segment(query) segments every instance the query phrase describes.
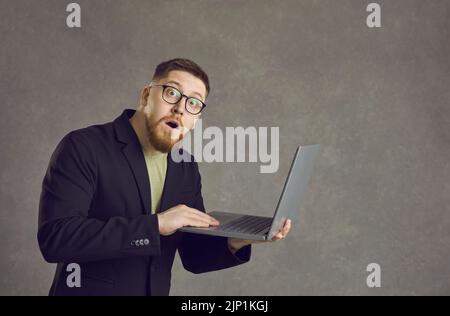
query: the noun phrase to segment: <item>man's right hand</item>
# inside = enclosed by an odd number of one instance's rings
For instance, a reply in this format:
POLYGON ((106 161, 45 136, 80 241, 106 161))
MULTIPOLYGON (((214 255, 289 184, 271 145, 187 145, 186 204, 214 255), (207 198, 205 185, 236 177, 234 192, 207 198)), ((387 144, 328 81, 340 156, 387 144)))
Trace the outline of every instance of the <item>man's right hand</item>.
POLYGON ((220 225, 218 221, 209 215, 203 212, 185 205, 180 204, 165 211, 157 214, 159 226, 159 231, 161 235, 166 236, 173 234, 176 230, 182 227, 188 226, 197 227, 204 227, 215 226, 220 225))

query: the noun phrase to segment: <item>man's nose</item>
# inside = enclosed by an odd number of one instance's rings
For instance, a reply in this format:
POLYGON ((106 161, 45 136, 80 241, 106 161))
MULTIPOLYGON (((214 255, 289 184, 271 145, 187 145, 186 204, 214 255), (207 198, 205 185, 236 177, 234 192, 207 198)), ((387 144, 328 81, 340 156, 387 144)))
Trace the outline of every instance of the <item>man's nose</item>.
POLYGON ((178 114, 182 115, 184 114, 185 106, 185 97, 183 96, 177 103, 173 105, 172 110, 175 113, 180 113, 178 114))

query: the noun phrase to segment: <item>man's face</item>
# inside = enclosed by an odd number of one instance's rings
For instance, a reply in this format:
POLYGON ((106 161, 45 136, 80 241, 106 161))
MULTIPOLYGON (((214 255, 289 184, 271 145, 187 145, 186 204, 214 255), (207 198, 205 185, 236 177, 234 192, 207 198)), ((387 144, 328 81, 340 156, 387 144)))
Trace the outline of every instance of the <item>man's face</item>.
POLYGON ((152 83, 152 88, 145 88, 141 97, 141 102, 144 106, 143 112, 145 117, 145 121, 147 136, 150 142, 154 148, 162 152, 169 152, 176 143, 182 140, 185 134, 194 128, 196 122, 200 117, 200 115, 194 115, 186 111, 185 106, 186 99, 184 96, 177 104, 170 104, 162 99, 163 87, 153 85, 169 85, 175 88, 188 97, 194 97, 204 102, 206 97, 206 87, 202 80, 187 72, 181 71, 172 71, 164 78, 152 83))

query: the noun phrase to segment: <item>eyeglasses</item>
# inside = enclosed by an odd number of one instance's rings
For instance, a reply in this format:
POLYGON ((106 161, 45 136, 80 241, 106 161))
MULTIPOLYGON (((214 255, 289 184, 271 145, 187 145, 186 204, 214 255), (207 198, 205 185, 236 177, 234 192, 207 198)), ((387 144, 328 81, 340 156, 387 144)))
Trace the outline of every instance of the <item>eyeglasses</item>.
POLYGON ((194 115, 198 115, 207 105, 198 99, 193 97, 189 97, 180 92, 178 89, 168 85, 150 85, 149 88, 154 87, 163 87, 162 94, 162 99, 166 102, 170 104, 176 104, 184 97, 186 97, 185 108, 187 112, 194 115))

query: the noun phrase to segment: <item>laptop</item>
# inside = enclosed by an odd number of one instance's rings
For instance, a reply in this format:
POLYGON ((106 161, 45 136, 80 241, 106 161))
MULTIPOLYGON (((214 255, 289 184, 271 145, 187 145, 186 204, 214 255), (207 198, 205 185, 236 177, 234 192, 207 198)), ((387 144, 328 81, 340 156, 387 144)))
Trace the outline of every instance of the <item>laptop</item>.
POLYGON ((273 217, 266 217, 214 211, 207 214, 219 220, 220 225, 203 228, 187 226, 179 229, 179 231, 200 234, 227 237, 250 240, 271 240, 274 235, 281 229, 286 219, 294 220, 298 217, 298 213, 312 173, 314 162, 320 148, 319 144, 311 145, 299 146, 296 151, 273 217))

